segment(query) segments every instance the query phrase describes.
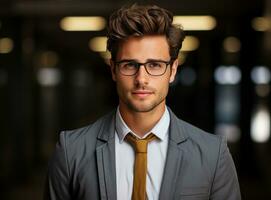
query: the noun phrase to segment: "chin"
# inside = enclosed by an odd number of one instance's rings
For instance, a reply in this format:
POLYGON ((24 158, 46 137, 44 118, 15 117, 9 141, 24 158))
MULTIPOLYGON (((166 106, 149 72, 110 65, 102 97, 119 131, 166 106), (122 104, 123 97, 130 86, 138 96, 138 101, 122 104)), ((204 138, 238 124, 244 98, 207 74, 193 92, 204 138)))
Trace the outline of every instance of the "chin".
POLYGON ((159 106, 159 104, 153 103, 146 104, 146 102, 143 106, 143 104, 137 104, 129 103, 126 105, 130 108, 129 109, 135 112, 149 112, 153 110, 159 106))

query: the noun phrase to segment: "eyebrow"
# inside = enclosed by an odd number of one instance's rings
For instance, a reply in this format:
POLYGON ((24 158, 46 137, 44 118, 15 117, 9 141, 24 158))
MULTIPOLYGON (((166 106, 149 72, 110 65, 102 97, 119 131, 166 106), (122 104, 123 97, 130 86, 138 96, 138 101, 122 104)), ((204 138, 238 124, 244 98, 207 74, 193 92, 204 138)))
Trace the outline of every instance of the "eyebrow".
MULTIPOLYGON (((140 62, 136 59, 124 59, 119 61, 118 61, 115 63, 124 62, 135 62, 140 63, 142 62, 140 62)), ((158 59, 148 59, 144 62, 142 63, 150 62, 155 62, 160 61, 164 62, 168 60, 158 59)), ((169 60, 170 62, 170 59, 169 60)))

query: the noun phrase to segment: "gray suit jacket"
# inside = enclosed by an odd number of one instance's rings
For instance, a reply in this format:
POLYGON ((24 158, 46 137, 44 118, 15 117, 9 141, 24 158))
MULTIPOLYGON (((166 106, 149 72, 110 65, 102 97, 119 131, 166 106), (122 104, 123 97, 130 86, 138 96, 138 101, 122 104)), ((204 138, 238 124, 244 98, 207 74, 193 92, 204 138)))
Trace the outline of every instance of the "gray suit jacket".
MULTIPOLYGON (((205 200, 209 199, 218 200, 237 200, 241 199, 238 181, 234 163, 227 147, 225 139, 205 132, 177 118, 169 108, 170 116, 169 141, 166 161, 160 193, 159 200, 205 200)), ((115 111, 98 120, 93 124, 76 130, 70 131, 62 132, 54 153, 49 163, 48 172, 45 188, 44 197, 45 200, 92 200, 100 199, 105 200, 116 200, 116 180, 115 157, 115 111)))

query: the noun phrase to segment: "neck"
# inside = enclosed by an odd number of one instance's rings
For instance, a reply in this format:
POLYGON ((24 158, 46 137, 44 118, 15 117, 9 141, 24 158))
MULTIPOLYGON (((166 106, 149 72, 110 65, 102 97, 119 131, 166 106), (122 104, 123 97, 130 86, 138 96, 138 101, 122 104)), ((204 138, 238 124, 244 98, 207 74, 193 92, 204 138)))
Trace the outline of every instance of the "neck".
POLYGON ((142 137, 152 129, 157 123, 161 118, 165 111, 165 103, 161 103, 163 104, 158 106, 157 107, 150 111, 146 112, 141 112, 133 111, 120 104, 120 113, 123 119, 129 128, 136 134, 140 137, 142 137))

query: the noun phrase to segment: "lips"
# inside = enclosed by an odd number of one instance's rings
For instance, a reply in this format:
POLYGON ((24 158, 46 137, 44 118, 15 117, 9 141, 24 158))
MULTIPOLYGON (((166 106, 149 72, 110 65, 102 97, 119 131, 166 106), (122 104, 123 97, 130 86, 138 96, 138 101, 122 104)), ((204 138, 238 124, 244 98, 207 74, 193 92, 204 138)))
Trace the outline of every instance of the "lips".
POLYGON ((154 93, 152 91, 142 90, 135 90, 137 91, 133 91, 132 94, 138 97, 143 98, 148 96, 154 93))

